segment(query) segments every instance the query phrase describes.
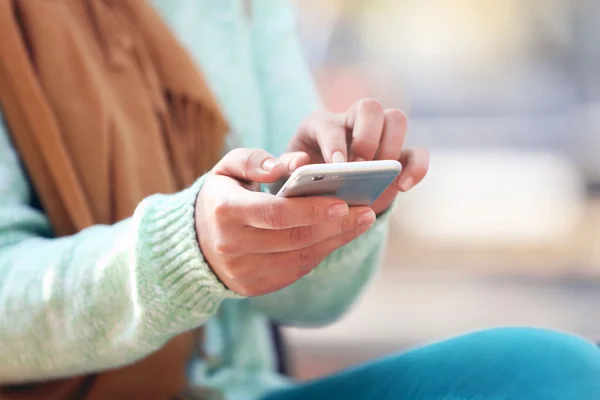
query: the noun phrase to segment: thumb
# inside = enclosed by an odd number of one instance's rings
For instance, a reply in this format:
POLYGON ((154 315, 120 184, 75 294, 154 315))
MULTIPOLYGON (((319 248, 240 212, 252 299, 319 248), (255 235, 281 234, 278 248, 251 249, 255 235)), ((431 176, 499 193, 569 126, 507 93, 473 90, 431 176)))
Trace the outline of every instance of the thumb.
POLYGON ((282 154, 279 158, 287 167, 289 172, 293 172, 300 167, 311 163, 310 155, 303 151, 297 151, 295 152, 289 152, 282 154))
POLYGON ((272 183, 289 173, 288 172, 287 166, 269 153, 261 149, 253 149, 239 148, 233 150, 226 154, 212 170, 213 173, 230 177, 238 180, 262 183, 272 183))

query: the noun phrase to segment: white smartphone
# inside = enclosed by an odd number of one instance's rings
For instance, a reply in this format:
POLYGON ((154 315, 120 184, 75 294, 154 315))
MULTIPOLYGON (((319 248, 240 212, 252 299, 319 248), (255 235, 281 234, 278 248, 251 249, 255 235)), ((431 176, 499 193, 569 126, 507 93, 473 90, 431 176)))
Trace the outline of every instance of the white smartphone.
POLYGON ((294 171, 288 179, 271 185, 270 192, 282 197, 297 197, 322 196, 335 197, 345 201, 350 206, 370 206, 398 176, 402 168, 399 162, 392 160, 377 160, 373 161, 338 163, 314 164, 303 166, 294 171))

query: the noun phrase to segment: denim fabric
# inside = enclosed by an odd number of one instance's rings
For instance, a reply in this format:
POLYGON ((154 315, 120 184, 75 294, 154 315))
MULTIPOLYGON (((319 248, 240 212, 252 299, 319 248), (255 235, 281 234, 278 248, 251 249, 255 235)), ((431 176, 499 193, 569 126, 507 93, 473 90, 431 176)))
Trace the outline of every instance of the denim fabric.
POLYGON ((500 328, 469 334, 378 360, 311 382, 298 384, 292 387, 268 394, 263 400, 332 399, 417 400, 600 400, 600 350, 592 343, 575 336, 540 329, 522 328, 500 328))

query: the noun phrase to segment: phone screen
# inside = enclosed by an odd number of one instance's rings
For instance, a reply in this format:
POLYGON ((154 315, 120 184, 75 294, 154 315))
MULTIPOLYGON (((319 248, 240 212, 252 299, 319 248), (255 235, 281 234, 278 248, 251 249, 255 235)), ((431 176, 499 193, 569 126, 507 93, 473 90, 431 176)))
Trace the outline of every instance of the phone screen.
POLYGON ((349 206, 364 205, 369 205, 373 203, 394 180, 399 175, 395 171, 384 172, 380 171, 375 173, 368 172, 347 174, 330 175, 326 174, 308 177, 290 184, 281 185, 284 187, 278 192, 278 196, 291 197, 328 196, 343 199, 349 206))

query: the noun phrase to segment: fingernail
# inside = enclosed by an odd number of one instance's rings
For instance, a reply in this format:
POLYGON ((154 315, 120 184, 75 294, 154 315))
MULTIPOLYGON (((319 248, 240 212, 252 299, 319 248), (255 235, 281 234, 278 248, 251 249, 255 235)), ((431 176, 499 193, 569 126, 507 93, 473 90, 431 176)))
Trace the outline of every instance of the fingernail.
POLYGON ((357 157, 353 160, 356 162, 362 162, 367 160, 361 157, 357 157))
POLYGON ((411 177, 407 177, 400 185, 400 190, 405 191, 407 191, 411 189, 414 185, 414 179, 411 177))
POLYGON ((347 204, 343 203, 336 203, 338 204, 331 205, 329 209, 329 214, 330 218, 337 218, 342 217, 347 215, 349 211, 348 206, 347 204))
POLYGON ((342 152, 338 151, 337 151, 333 153, 332 158, 333 163, 341 163, 345 162, 345 158, 342 152))
POLYGON ((369 209, 360 213, 358 217, 358 224, 360 227, 369 226, 373 224, 376 218, 374 211, 369 209))
POLYGON ((273 170, 280 162, 279 160, 275 159, 267 159, 262 163, 261 167, 264 171, 269 172, 273 170))

